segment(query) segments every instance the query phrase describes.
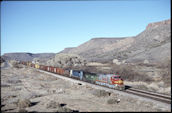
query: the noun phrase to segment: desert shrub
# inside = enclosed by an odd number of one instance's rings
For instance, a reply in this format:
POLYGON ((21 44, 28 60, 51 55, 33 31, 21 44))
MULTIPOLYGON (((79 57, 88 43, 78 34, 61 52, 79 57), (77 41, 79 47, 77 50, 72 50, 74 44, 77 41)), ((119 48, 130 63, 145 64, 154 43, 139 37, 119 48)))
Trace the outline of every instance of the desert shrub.
POLYGON ((23 65, 16 63, 14 63, 13 66, 15 68, 23 68, 23 65))
POLYGON ((60 107, 60 104, 54 101, 50 101, 47 105, 47 108, 55 108, 60 107))
POLYGON ((73 110, 64 106, 67 105, 63 103, 61 104, 59 103, 54 101, 50 101, 47 105, 46 107, 49 108, 56 108, 57 110, 57 112, 74 112, 76 110, 73 110))
POLYGON ((69 108, 63 107, 59 107, 57 111, 58 112, 72 112, 74 111, 69 108))
POLYGON ((17 78, 10 78, 7 82, 11 84, 15 84, 23 82, 17 78))
POLYGON ((98 97, 103 97, 112 95, 111 94, 111 93, 104 90, 100 90, 96 89, 92 91, 92 94, 98 97))
POLYGON ((20 108, 18 112, 28 112, 25 108, 21 108, 21 110, 20 108))
POLYGON ((115 98, 111 98, 113 99, 110 99, 106 102, 109 104, 116 104, 120 102, 119 99, 115 98))
POLYGON ((171 70, 168 70, 164 72, 162 76, 162 81, 164 81, 165 88, 166 87, 172 86, 171 85, 171 70))
POLYGON ((140 63, 136 63, 136 65, 149 67, 153 67, 157 65, 153 63, 146 63, 138 62, 140 63))
POLYGON ((132 69, 132 66, 126 65, 119 65, 113 64, 110 72, 113 73, 119 74, 124 80, 133 81, 140 81, 151 82, 152 80, 149 76, 145 75, 143 75, 137 72, 132 69))
POLYGON ((26 99, 20 99, 20 101, 19 99, 17 104, 19 108, 19 109, 23 109, 27 107, 31 106, 31 104, 30 100, 26 99))
POLYGON ((163 69, 168 68, 170 71, 171 67, 171 60, 169 59, 167 60, 166 60, 163 62, 157 63, 155 66, 158 68, 162 68, 163 69))
POLYGON ((162 81, 164 81, 164 85, 167 86, 171 86, 171 60, 167 60, 162 63, 157 64, 156 67, 162 69, 162 81))

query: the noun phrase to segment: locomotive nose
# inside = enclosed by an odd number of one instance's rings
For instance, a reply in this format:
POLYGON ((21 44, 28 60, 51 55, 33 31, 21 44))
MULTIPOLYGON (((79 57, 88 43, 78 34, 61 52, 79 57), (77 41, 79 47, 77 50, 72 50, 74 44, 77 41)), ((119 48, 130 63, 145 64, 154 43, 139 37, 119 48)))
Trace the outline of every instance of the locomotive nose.
POLYGON ((120 86, 121 85, 123 85, 123 80, 121 78, 119 81, 120 86))

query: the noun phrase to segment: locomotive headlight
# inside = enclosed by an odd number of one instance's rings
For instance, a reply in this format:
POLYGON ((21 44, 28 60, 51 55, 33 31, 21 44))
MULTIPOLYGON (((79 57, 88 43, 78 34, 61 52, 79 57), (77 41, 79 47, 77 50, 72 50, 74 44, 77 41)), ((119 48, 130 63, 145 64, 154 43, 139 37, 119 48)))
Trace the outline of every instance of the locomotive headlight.
POLYGON ((123 80, 119 80, 119 84, 123 85, 121 84, 123 84, 123 80))

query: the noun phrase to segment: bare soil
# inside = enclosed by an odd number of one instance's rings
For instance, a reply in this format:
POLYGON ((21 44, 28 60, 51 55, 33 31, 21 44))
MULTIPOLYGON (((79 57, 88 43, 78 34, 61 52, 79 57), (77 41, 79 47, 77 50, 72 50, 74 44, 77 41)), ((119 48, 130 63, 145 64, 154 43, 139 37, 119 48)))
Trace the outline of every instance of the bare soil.
POLYGON ((1 70, 1 111, 10 112, 66 112, 77 111, 82 112, 105 111, 109 112, 122 111, 171 111, 171 108, 158 103, 153 105, 153 102, 148 102, 143 100, 139 100, 133 97, 126 96, 92 88, 88 86, 80 84, 76 84, 68 81, 63 80, 36 70, 37 69, 29 68, 24 66, 20 68, 12 67, 5 68, 1 70))

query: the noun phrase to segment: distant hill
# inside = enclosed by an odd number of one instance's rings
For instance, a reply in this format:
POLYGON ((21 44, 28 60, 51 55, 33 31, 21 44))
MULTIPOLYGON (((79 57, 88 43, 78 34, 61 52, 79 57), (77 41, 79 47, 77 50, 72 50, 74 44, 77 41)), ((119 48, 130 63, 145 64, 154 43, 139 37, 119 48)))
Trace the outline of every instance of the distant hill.
POLYGON ((66 51, 66 49, 60 52, 61 53, 77 54, 82 56, 88 60, 91 59, 95 58, 93 57, 95 56, 102 53, 110 48, 106 48, 106 47, 115 43, 119 41, 120 40, 125 39, 123 38, 94 38, 92 39, 87 42, 84 42, 86 43, 80 45, 80 46, 73 48, 69 49, 71 50, 66 51))
POLYGON ((46 59, 44 60, 48 59, 47 60, 55 56, 55 53, 37 53, 39 54, 27 53, 22 52, 20 53, 7 53, 3 55, 2 56, 3 59, 8 60, 12 60, 27 61, 31 61, 35 58, 42 59, 46 59))
POLYGON ((162 62, 165 60, 169 59, 171 60, 170 54, 171 44, 171 20, 164 20, 166 21, 157 22, 148 24, 148 25, 145 30, 136 36, 131 37, 115 38, 94 38, 84 43, 77 47, 62 51, 59 53, 64 53, 77 54, 83 57, 87 60, 89 61, 106 62, 112 61, 114 59, 118 59, 119 61, 134 62, 143 62, 146 60, 149 62, 162 62))
MULTIPOLYGON (((104 37, 94 38, 76 47, 65 48, 64 50, 58 53, 58 54, 62 53, 69 54, 74 54, 78 55, 82 57, 88 61, 105 62, 111 62, 115 59, 116 59, 121 62, 123 61, 125 62, 132 63, 143 62, 146 60, 147 62, 154 63, 165 62, 171 60, 171 50, 170 52, 171 46, 171 20, 169 19, 170 20, 166 20, 159 22, 149 23, 145 30, 136 36, 130 37, 110 37, 112 38, 104 37)), ((14 60, 31 61, 34 59, 36 59, 42 62, 42 63, 55 58, 56 53, 41 53, 37 54, 27 53, 6 53, 1 57, 5 60, 14 60)))

